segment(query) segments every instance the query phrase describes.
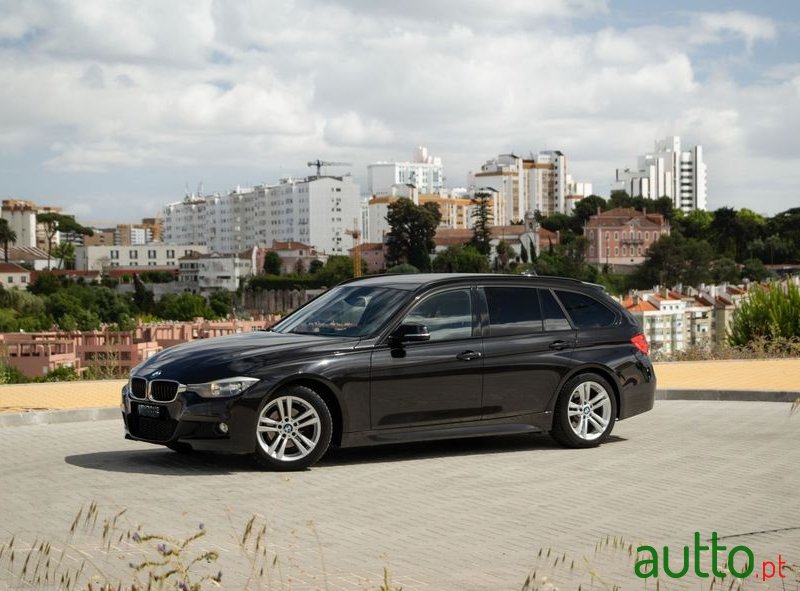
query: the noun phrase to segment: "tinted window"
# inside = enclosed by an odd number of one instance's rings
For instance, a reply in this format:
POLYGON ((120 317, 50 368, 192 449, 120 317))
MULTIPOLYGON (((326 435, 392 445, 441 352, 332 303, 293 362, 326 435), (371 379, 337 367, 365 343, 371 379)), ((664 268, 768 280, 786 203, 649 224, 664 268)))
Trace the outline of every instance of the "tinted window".
POLYGON ((544 327, 546 331, 568 330, 572 328, 562 309, 559 305, 555 298, 549 290, 541 289, 540 293, 543 321, 544 319, 544 327))
POLYGON ((373 334, 409 297, 408 292, 395 289, 379 287, 340 286, 329 290, 299 310, 291 314, 271 329, 275 332, 283 333, 312 334, 326 336, 363 336, 373 334))
POLYGON ((486 287, 485 292, 488 306, 490 326, 490 336, 496 336, 526 334, 541 332, 543 327, 539 304, 539 300, 536 289, 528 288, 500 287, 486 287))
POLYGON ((573 322, 579 328, 593 328, 610 326, 616 321, 616 315, 610 309, 593 298, 580 293, 556 290, 556 293, 567 311, 573 322))
POLYGON ((403 323, 421 324, 427 326, 431 341, 451 340, 471 337, 473 323, 470 291, 466 289, 459 289, 436 294, 426 298, 416 305, 403 321, 403 323))

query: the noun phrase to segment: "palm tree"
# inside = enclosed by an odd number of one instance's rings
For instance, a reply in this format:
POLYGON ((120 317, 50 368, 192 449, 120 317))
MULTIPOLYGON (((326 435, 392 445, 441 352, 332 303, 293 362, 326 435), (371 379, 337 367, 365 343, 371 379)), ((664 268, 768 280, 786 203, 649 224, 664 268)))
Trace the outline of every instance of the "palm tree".
POLYGON ((4 254, 5 262, 9 263, 9 243, 15 243, 17 239, 17 234, 10 226, 7 219, 0 219, 0 242, 2 242, 4 246, 4 254))

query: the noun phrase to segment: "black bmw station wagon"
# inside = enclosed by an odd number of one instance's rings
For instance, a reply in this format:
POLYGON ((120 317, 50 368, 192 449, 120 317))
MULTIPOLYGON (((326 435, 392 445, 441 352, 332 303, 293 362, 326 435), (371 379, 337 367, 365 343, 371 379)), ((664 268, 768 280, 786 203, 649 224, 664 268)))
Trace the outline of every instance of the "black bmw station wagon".
POLYGON ((645 338, 632 317, 597 286, 563 278, 470 274, 412 274, 373 276, 346 282, 329 290, 280 321, 270 330, 196 341, 164 350, 134 369, 121 395, 126 438, 165 445, 177 451, 213 450, 252 454, 264 467, 281 470, 302 470, 318 461, 331 445, 344 447, 510 433, 547 432, 568 447, 594 447, 608 438, 616 422, 653 408, 656 381, 645 338))

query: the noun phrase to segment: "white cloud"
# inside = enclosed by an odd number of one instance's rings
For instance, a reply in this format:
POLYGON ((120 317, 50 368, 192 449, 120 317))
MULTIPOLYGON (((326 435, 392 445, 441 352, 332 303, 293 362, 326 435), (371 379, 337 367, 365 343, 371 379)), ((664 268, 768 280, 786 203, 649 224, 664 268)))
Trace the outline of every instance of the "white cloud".
MULTIPOLYGON (((233 3, 204 0, 151 1, 133 4, 119 0, 67 2, 1 0, 0 40, 13 40, 0 47, 0 78, 10 90, 0 97, 0 149, 21 158, 38 158, 44 173, 87 173, 141 170, 142 174, 215 170, 213 178, 205 177, 207 189, 223 191, 238 183, 275 180, 279 174, 302 172, 306 161, 318 157, 355 162, 354 173, 363 177, 366 163, 379 158, 405 158, 413 146, 427 143, 431 152, 444 157, 449 184, 464 185, 467 171, 499 152, 563 148, 576 177, 588 177, 602 193, 618 167, 629 165, 660 136, 678 133, 706 144, 709 159, 745 160, 749 150, 784 161, 800 158, 794 139, 800 132, 784 113, 800 99, 798 64, 780 63, 757 79, 739 83, 721 64, 720 75, 704 76, 711 68, 695 52, 722 47, 729 40, 750 50, 760 41, 780 42, 773 20, 740 12, 690 14, 674 27, 648 23, 639 27, 588 27, 592 17, 613 10, 600 0, 491 3, 487 0, 378 3, 363 0, 289 3, 248 0, 233 3)), ((166 201, 182 189, 184 176, 177 186, 166 186, 146 199, 166 201)), ((725 198, 745 200, 746 194, 727 193, 725 198)), ((726 169, 726 174, 744 176, 745 171, 726 169)))
POLYGON ((773 40, 777 34, 777 27, 772 19, 765 17, 739 11, 731 11, 719 13, 704 13, 699 15, 698 20, 700 28, 698 41, 710 41, 719 39, 719 35, 727 33, 737 35, 744 39, 748 48, 751 48, 756 41, 773 40))

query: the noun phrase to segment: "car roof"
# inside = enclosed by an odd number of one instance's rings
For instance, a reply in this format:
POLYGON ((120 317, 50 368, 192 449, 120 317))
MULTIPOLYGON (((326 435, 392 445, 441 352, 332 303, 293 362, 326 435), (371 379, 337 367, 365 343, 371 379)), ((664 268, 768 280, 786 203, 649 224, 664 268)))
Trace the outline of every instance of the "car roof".
POLYGON ((360 286, 379 286, 410 290, 415 290, 422 287, 454 283, 462 283, 466 281, 478 281, 483 283, 494 282, 502 282, 506 283, 510 281, 524 285, 570 286, 574 287, 579 286, 597 288, 598 286, 575 279, 563 277, 523 275, 515 274, 464 273, 424 273, 392 274, 375 275, 347 280, 339 285, 360 286))

